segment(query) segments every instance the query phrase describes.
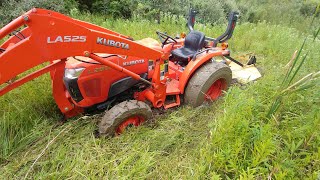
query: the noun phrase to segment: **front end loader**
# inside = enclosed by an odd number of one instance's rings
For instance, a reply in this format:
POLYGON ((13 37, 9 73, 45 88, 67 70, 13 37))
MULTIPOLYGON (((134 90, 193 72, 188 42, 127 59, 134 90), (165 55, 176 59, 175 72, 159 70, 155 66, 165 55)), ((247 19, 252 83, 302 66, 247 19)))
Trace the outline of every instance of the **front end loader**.
POLYGON ((226 58, 239 65, 239 62, 231 58, 226 41, 231 38, 239 14, 235 12, 230 14, 227 31, 221 36, 217 38, 206 37, 204 33, 193 30, 194 18, 191 12, 188 23, 190 31, 186 37, 174 38, 162 32, 157 32, 161 43, 154 39, 150 38, 135 41, 130 37, 89 23, 74 19, 56 12, 35 8, 20 16, 4 27, 0 29, 0 40, 8 36, 8 38, 0 47, 0 96, 45 73, 50 73, 54 98, 62 114, 67 118, 103 110, 107 110, 99 125, 99 131, 101 135, 110 135, 121 134, 128 126, 138 126, 152 116, 152 108, 165 109, 180 106, 181 102, 196 107, 205 102, 212 102, 219 98, 229 88, 232 78, 232 72, 226 58), (25 72, 43 63, 43 67, 25 76, 25 72))

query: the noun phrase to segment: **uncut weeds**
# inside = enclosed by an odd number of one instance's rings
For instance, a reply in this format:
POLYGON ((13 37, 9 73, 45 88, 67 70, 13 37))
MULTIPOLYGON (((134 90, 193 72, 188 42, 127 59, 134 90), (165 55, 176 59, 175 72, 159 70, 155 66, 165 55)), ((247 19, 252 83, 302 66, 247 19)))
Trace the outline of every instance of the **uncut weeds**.
MULTIPOLYGON (((286 96, 278 119, 267 118, 267 113, 270 107, 285 74, 285 67, 295 50, 299 48, 305 35, 294 29, 262 22, 257 24, 244 23, 236 27, 235 33, 229 44, 234 56, 254 52, 258 59, 258 66, 263 68, 265 77, 245 87, 232 86, 224 98, 220 99, 211 106, 193 109, 185 106, 171 110, 160 116, 156 116, 153 122, 132 130, 118 137, 106 139, 96 138, 94 133, 98 119, 94 116, 79 120, 73 119, 58 127, 59 115, 51 94, 49 75, 44 76, 19 88, 0 98, 1 109, 0 114, 1 119, 0 123, 0 177, 19 179, 26 177, 31 178, 51 179, 62 178, 97 178, 107 177, 111 179, 118 178, 178 179, 231 178, 260 178, 265 179, 269 177, 280 179, 298 178, 303 179, 316 179, 319 173, 320 165, 320 155, 319 151, 320 143, 320 112, 319 108, 320 100, 319 84, 310 89, 286 96), (63 131, 36 162, 35 161, 51 140, 66 127, 71 127, 67 131, 63 131)), ((184 21, 171 22, 167 21, 159 25, 145 21, 108 20, 95 16, 79 15, 79 19, 91 22, 134 37, 136 39, 147 37, 156 38, 155 30, 167 31, 171 35, 178 34, 185 26, 184 21)), ((306 44, 304 52, 309 49, 309 58, 304 64, 296 78, 300 79, 305 74, 319 70, 318 61, 320 57, 320 42, 317 38, 312 44, 306 44)), ((209 36, 215 37, 223 32, 224 26, 215 27, 199 25, 195 27, 209 36)))

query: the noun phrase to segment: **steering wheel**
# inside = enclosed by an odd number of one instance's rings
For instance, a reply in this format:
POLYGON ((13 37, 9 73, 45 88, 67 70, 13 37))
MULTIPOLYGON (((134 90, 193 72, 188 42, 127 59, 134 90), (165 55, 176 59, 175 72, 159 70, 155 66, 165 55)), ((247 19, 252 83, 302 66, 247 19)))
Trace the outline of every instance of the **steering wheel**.
POLYGON ((156 32, 162 44, 162 49, 164 46, 164 45, 172 43, 177 43, 177 41, 172 37, 164 33, 158 31, 156 32))

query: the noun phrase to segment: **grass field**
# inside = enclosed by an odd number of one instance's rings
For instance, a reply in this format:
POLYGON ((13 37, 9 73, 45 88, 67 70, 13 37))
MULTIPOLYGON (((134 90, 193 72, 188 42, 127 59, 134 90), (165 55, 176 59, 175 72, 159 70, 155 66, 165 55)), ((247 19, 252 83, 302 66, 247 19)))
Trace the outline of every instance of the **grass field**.
MULTIPOLYGON (((94 137, 99 115, 70 120, 63 125, 59 125, 59 112, 52 98, 49 76, 45 75, 19 88, 0 98, 0 172, 0 179, 10 178, 17 179, 25 178, 36 179, 64 179, 68 178, 81 179, 98 179, 102 177, 112 179, 220 179, 316 179, 320 177, 320 83, 309 89, 283 97, 282 105, 276 115, 267 119, 267 114, 278 92, 287 68, 285 67, 295 50, 299 49, 305 37, 308 37, 302 55, 309 51, 308 57, 297 75, 296 80, 311 72, 319 71, 320 47, 319 37, 314 42, 311 35, 304 34, 293 28, 261 22, 257 24, 244 23, 236 27, 234 35, 229 45, 235 57, 248 53, 256 53, 258 60, 258 65, 263 71, 263 78, 244 87, 232 86, 223 98, 218 100, 213 105, 194 109, 184 106, 170 110, 163 115, 156 116, 153 121, 130 131, 118 137, 107 139, 94 137)), ((167 20, 159 25, 148 21, 110 20, 88 15, 79 15, 78 18, 103 26, 138 39, 146 37, 156 38, 155 30, 165 31, 171 34, 177 34, 186 29, 182 20, 171 21, 167 20)), ((205 32, 207 36, 215 37, 222 33, 226 26, 216 27, 198 25, 196 29, 205 32)))

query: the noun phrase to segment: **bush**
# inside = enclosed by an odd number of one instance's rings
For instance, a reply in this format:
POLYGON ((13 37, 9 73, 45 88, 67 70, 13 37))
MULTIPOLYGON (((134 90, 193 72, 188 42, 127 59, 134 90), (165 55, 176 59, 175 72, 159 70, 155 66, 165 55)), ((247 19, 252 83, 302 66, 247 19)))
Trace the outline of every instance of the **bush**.
POLYGON ((303 3, 300 9, 300 13, 305 16, 313 16, 314 14, 315 12, 317 17, 318 17, 320 13, 319 11, 317 12, 316 13, 317 3, 315 2, 306 1, 304 2, 303 3))
POLYGON ((86 12, 90 11, 93 5, 96 1, 88 0, 77 0, 78 4, 79 4, 78 7, 80 10, 80 11, 84 11, 86 12))
POLYGON ((152 6, 147 4, 144 4, 140 2, 140 4, 139 2, 136 9, 135 9, 133 13, 135 17, 136 18, 141 19, 139 18, 144 19, 153 20, 157 18, 158 16, 159 18, 159 12, 160 14, 159 10, 152 8, 152 6))
POLYGON ((198 22, 215 24, 218 23, 225 22, 225 18, 230 11, 238 9, 237 5, 234 1, 228 0, 224 1, 220 0, 221 1, 211 0, 206 1, 200 0, 191 1, 181 0, 153 0, 149 1, 141 0, 137 0, 138 4, 133 13, 135 17, 147 19, 152 20, 157 19, 159 23, 160 16, 164 15, 172 17, 177 16, 183 16, 187 17, 190 8, 198 10, 197 20, 198 22))
POLYGON ((105 15, 114 17, 115 18, 123 18, 128 19, 132 17, 132 15, 134 4, 132 1, 128 0, 95 0, 97 1, 93 2, 90 12, 97 14, 105 15))
POLYGON ((77 2, 74 0, 54 0, 56 1, 48 0, 40 0, 42 1, 34 0, 8 0, 6 1, 1 3, 0 12, 0 20, 1 18, 0 25, 1 27, 5 25, 11 21, 25 12, 26 12, 34 7, 47 9, 52 10, 63 13, 68 13, 70 8, 71 9, 77 7, 77 2))

